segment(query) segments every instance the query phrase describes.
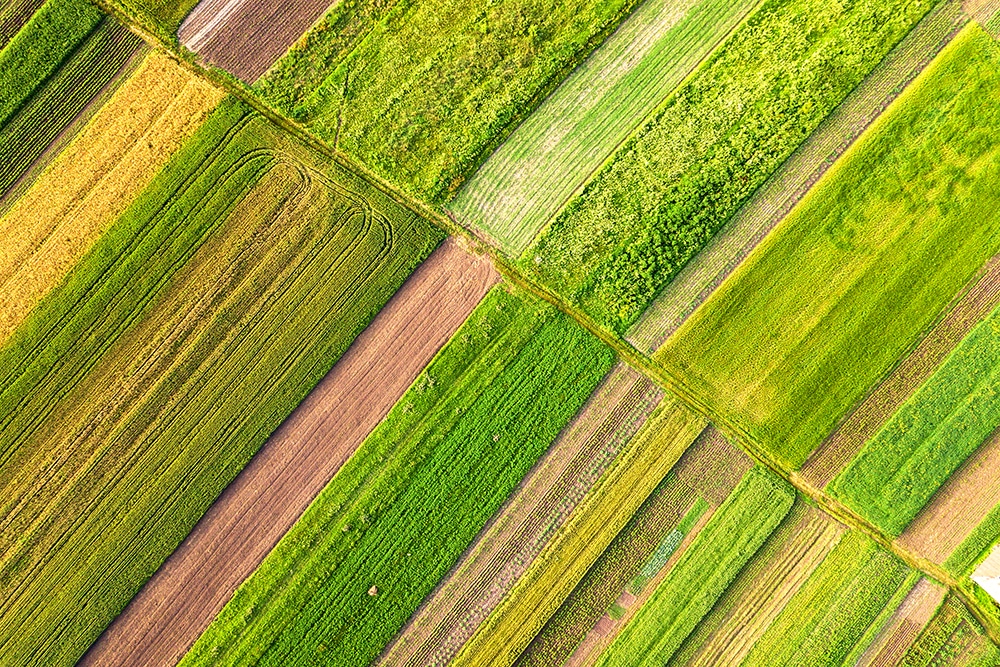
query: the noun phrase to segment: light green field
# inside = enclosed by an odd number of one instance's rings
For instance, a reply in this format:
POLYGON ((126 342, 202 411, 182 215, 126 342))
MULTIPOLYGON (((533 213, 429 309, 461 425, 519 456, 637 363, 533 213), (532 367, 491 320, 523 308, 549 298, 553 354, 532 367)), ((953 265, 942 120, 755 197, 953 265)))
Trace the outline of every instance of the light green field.
POLYGON ((448 208, 465 223, 483 230, 511 255, 519 255, 547 221, 609 155, 759 0, 647 0, 497 149, 460 191, 448 208))
POLYGON ((655 358, 722 413, 749 432, 780 464, 797 469, 843 416, 892 366, 984 263, 1000 250, 1000 194, 995 185, 1000 177, 1000 107, 981 103, 1000 96, 1000 49, 978 26, 968 26, 829 172, 749 258, 658 352, 655 358))

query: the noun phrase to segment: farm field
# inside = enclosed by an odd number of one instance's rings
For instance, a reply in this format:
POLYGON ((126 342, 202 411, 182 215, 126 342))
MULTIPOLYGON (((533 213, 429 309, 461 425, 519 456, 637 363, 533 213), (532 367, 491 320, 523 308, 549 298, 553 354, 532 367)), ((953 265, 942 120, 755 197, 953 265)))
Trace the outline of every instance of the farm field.
POLYGON ((224 665, 278 659, 300 664, 321 650, 325 659, 340 664, 366 664, 374 659, 456 560, 593 391, 614 362, 611 351, 551 307, 500 287, 494 289, 326 488, 250 579, 240 588, 181 664, 197 664, 209 658, 224 665))
MULTIPOLYGON (((396 4, 382 14, 381 7, 389 3, 377 3, 368 16, 381 16, 344 54, 341 41, 306 38, 310 49, 293 49, 286 58, 296 61, 325 62, 326 77, 317 85, 298 88, 297 79, 279 78, 280 86, 270 81, 259 88, 265 101, 301 122, 317 136, 333 144, 406 191, 436 204, 447 200, 489 154, 502 136, 535 108, 544 96, 608 34, 639 1, 633 0, 554 2, 550 0, 516 0, 486 5, 470 1, 421 0, 396 4)), ((296 66, 279 61, 278 71, 296 66)), ((369 17, 358 18, 364 26, 369 17)))
POLYGON ((994 378, 1000 357, 1000 309, 973 328, 930 377, 864 446, 858 454, 829 485, 830 493, 892 535, 899 535, 959 466, 986 441, 1000 424, 1000 403, 997 399, 997 382, 994 378))
POLYGON ((515 131, 485 162, 447 207, 463 223, 483 231, 511 256, 518 256, 543 226, 631 132, 755 5, 757 0, 734 2, 723 0, 646 0, 515 131))
POLYGON ((471 547, 462 560, 439 585, 379 660, 382 665, 414 665, 451 660, 534 559, 635 435, 663 397, 663 391, 626 365, 619 363, 608 374, 572 422, 568 425, 471 547))
POLYGON ((221 99, 221 94, 177 67, 162 54, 149 53, 79 133, 77 137, 52 159, 51 164, 0 218, 0 233, 6 239, 0 254, 0 346, 7 342, 17 327, 129 207, 184 142, 200 127, 209 113, 221 99))
POLYGON ((651 354, 664 343, 787 214, 826 171, 930 62, 968 20, 958 0, 944 0, 936 5, 829 115, 711 239, 701 251, 690 259, 627 332, 625 337, 640 349, 651 354))
POLYGON ((988 260, 1000 250, 1000 225, 993 214, 991 185, 997 150, 988 113, 977 102, 998 86, 998 46, 976 26, 963 30, 770 235, 656 355, 657 360, 746 431, 782 466, 795 470, 832 431, 840 418, 877 383, 988 260))
POLYGON ((291 3, 278 0, 202 0, 181 24, 178 34, 181 44, 195 52, 212 64, 222 68, 249 83, 253 83, 320 17, 330 4, 330 0, 297 0, 291 3))
POLYGON ((1000 356, 1000 134, 1000 0, 566 0, 3 0, 0 20, 0 667, 334 666, 339 667, 902 667, 1000 667, 1000 356))
POLYGON ((519 265, 526 274, 535 277, 613 332, 624 334, 656 296, 739 208, 929 9, 929 4, 912 0, 854 4, 834 9, 818 0, 768 0, 745 21, 630 139, 626 142, 524 253, 519 265))
POLYGON ((251 573, 382 418, 498 278, 487 261, 471 256, 451 240, 429 255, 304 401, 275 432, 180 545, 87 654, 80 665, 140 665, 176 663, 224 605, 238 585, 251 573))
POLYGON ((0 440, 4 527, 0 575, 8 594, 0 605, 0 652, 17 663, 31 659, 52 664, 76 661, 180 542, 227 484, 324 374, 413 269, 442 240, 440 234, 353 175, 317 161, 317 157, 238 102, 225 100, 121 217, 1 349, 0 440))

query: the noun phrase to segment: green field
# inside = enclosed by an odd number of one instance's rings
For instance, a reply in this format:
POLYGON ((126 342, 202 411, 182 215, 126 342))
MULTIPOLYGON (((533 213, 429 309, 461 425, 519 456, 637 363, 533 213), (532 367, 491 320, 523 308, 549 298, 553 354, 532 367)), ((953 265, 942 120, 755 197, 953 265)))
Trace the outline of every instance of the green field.
POLYGON ((863 533, 852 531, 845 535, 785 606, 781 613, 754 646, 744 663, 755 667, 799 665, 803 667, 839 666, 908 578, 909 571, 903 563, 882 549, 863 533))
MULTIPOLYGON (((287 86, 296 87, 296 80, 282 79, 286 84, 260 86, 265 101, 295 115, 312 132, 347 152, 383 177, 434 203, 450 198, 512 126, 529 114, 547 93, 617 25, 638 0, 567 0, 514 0, 484 4, 474 0, 421 0, 397 3, 345 57, 340 40, 311 39, 316 51, 295 50, 288 58, 323 63, 328 55, 335 64, 321 84, 297 90, 290 96, 287 86)), ((278 70, 291 67, 279 60, 278 70)))
POLYGON ((996 310, 985 320, 977 325, 929 378, 864 446, 858 454, 830 484, 828 492, 890 534, 899 535, 929 501, 934 493, 995 429, 1000 419, 1000 311, 996 310))
POLYGON ((303 399, 416 266, 440 241, 443 235, 351 173, 334 167, 231 99, 223 104, 144 192, 15 333, 0 355, 0 512, 6 523, 0 538, 0 654, 11 664, 62 664, 76 661, 179 543, 270 434, 303 399))
POLYGON ((682 267, 739 208, 930 8, 929 1, 893 0, 886 2, 833 4, 820 0, 768 0, 716 51, 643 127, 628 140, 520 258, 523 271, 536 277, 612 331, 623 334, 682 267))
POLYGON ((544 101, 485 162, 448 207, 462 222, 486 231, 509 255, 518 256, 543 226, 632 131, 640 124, 759 0, 646 0, 614 33, 544 101))
POLYGON ((603 667, 623 665, 665 664, 725 591, 745 565, 782 521, 793 505, 795 494, 792 488, 763 468, 755 466, 744 478, 726 501, 722 504, 636 615, 604 653, 597 664, 603 667))
POLYGON ((493 290, 315 501, 303 517, 238 592, 182 663, 249 664, 253 663, 312 664, 317 654, 337 665, 365 665, 375 658, 465 549, 592 392, 615 359, 610 350, 554 308, 499 287, 493 290))
POLYGON ((806 196, 799 205, 662 348, 655 358, 718 410, 743 427, 782 465, 797 469, 843 416, 892 366, 975 273, 1000 247, 1000 196, 994 186, 1000 176, 999 107, 984 107, 980 101, 1000 95, 1000 47, 975 26, 965 29, 806 196))

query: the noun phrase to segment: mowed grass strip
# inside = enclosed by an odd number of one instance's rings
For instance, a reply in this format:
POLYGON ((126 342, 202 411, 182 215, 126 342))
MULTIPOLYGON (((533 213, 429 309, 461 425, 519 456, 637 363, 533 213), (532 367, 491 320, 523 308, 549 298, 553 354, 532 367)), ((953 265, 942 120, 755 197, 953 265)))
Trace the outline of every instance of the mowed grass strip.
POLYGON ((106 17, 101 24, 74 52, 45 84, 41 86, 0 131, 0 199, 4 198, 29 169, 38 170, 36 160, 50 149, 51 143, 72 126, 76 126, 78 117, 91 105, 106 86, 122 74, 126 65, 142 44, 141 40, 114 19, 106 17))
POLYGON ((744 566, 779 525, 791 509, 795 499, 795 490, 764 468, 755 465, 714 514, 637 614, 602 655, 597 664, 603 666, 650 664, 665 664, 733 581, 744 566))
POLYGON ((74 50, 101 22, 103 15, 98 9, 85 0, 48 0, 0 52, 0 128, 4 127, 10 118, 45 80, 55 72, 74 50))
POLYGON ((0 235, 5 239, 0 249, 0 348, 48 291, 58 286, 73 266, 114 223, 160 171, 180 145, 200 127, 223 94, 191 76, 163 54, 150 53, 73 140, 0 219, 0 235))
POLYGON ((886 532, 898 536, 924 507, 939 488, 1000 424, 1000 310, 995 310, 988 318, 976 326, 933 374, 862 448, 858 454, 828 486, 830 493, 886 532))
POLYGON ((342 469, 256 572, 237 592, 181 664, 312 664, 317 658, 340 665, 365 665, 375 658, 450 568, 591 393, 615 360, 610 350, 554 308, 501 286, 493 290, 342 469))
POLYGON ((1000 94, 1000 48, 977 26, 966 27, 778 227, 653 358, 746 431, 781 464, 795 470, 834 428, 838 420, 865 395, 933 322, 950 301, 1000 247, 997 182, 1000 177, 1000 141, 996 132, 1000 110, 981 103, 1000 94))
POLYGON ((822 0, 767 0, 716 50, 641 128, 623 145, 520 258, 523 269, 590 314, 604 327, 623 335, 658 294, 717 231, 927 12, 932 3, 922 0, 894 0, 878 3, 829 3, 822 0))
POLYGON ((909 571, 903 563, 882 549, 863 533, 853 531, 845 534, 805 583, 789 601, 780 614, 756 643, 742 664, 758 666, 772 665, 812 667, 840 665, 907 579, 909 571))
MULTIPOLYGON (((301 90, 294 103, 273 87, 261 88, 269 102, 276 95, 283 106, 296 108, 298 119, 319 137, 334 143, 382 176, 418 196, 434 203, 451 199, 463 181, 501 140, 501 135, 534 110, 544 96, 605 37, 638 4, 638 0, 514 0, 485 4, 476 0, 398 2, 317 87, 301 90)), ((294 57, 323 59, 298 51, 294 57)), ((320 40, 311 42, 322 50, 328 43, 320 40)))
POLYGON ((67 664, 74 663, 167 557, 260 446, 330 368, 411 271, 441 240, 442 234, 352 174, 332 166, 239 103, 226 100, 68 276, 39 306, 0 353, 0 516, 4 517, 0 537, 0 653, 14 663, 67 664))
POLYGON ((706 426, 704 419, 689 410, 675 398, 668 395, 635 437, 617 458, 516 584, 505 599, 482 625, 452 663, 457 667, 475 666, 494 667, 512 665, 643 504, 647 500, 681 456, 706 426))
POLYGON ((485 162, 448 207, 464 223, 483 230, 511 255, 518 257, 542 227, 630 133, 641 123, 755 4, 758 0, 647 0, 542 103, 485 162))

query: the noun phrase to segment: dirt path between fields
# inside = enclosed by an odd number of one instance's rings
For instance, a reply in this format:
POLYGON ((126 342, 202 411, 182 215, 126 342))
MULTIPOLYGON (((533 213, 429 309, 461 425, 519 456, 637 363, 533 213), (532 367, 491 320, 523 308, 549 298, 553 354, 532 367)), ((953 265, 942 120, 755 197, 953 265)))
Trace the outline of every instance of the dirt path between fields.
POLYGON ((332 370, 272 436, 231 485, 221 495, 190 534, 86 654, 80 665, 175 665, 229 599, 236 588, 250 575, 367 435, 376 426, 421 371, 499 278, 486 258, 470 256, 450 239, 420 266, 356 340, 332 370))
POLYGON ((226 70, 248 83, 253 83, 273 65, 323 14, 330 5, 330 0, 296 0, 290 2, 279 0, 203 0, 184 21, 178 33, 181 44, 198 53, 209 62, 226 70))

